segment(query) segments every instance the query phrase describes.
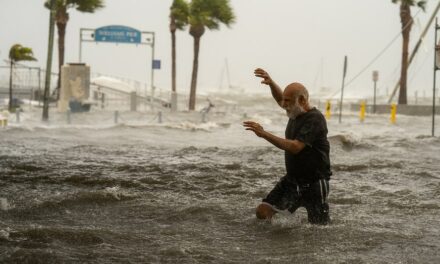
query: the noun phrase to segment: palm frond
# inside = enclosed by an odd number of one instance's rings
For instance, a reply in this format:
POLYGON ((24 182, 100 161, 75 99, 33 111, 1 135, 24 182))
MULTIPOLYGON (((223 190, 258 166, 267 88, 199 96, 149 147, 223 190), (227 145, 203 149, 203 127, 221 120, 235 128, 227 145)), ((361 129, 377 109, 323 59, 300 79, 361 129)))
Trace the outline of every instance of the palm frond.
POLYGON ((228 26, 235 22, 235 16, 231 7, 229 0, 192 0, 190 7, 190 21, 189 21, 191 25, 202 25, 207 27, 208 29, 215 30, 219 28, 220 24, 224 24, 228 26))
POLYGON ((424 11, 425 11, 426 7, 427 0, 391 0, 393 4, 394 3, 398 3, 405 4, 409 6, 416 6, 420 8, 424 11))
POLYGON ((10 49, 9 54, 9 58, 10 60, 15 62, 20 61, 33 61, 37 60, 33 57, 33 52, 31 48, 25 47, 19 44, 14 44, 10 49))
POLYGON ((170 8, 170 18, 174 19, 175 24, 177 29, 182 30, 188 25, 189 10, 189 6, 187 2, 184 0, 174 0, 171 7, 170 8))
MULTIPOLYGON (((57 10, 61 8, 66 8, 67 4, 67 0, 55 0, 54 3, 54 9, 57 10)), ((44 6, 48 9, 50 9, 50 4, 51 0, 46 0, 44 4, 44 6)))
POLYGON ((426 7, 427 1, 423 0, 422 1, 418 1, 417 4, 417 6, 423 10, 424 12, 426 9, 426 7))
MULTIPOLYGON (((57 10, 63 8, 65 9, 74 8, 80 12, 93 13, 97 10, 104 7, 104 0, 55 0, 55 4, 54 9, 57 10)), ((50 4, 51 0, 46 0, 44 4, 46 8, 50 9, 50 4)))
POLYGON ((102 0, 67 0, 68 4, 73 7, 80 12, 93 13, 97 10, 98 10, 104 7, 104 1, 102 0))

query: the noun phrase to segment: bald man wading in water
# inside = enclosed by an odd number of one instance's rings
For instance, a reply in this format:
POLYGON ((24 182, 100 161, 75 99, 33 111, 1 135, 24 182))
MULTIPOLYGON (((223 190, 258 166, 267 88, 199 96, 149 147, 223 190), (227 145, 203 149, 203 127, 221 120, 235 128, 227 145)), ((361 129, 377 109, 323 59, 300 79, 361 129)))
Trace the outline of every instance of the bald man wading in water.
POLYGON ((273 81, 268 73, 259 68, 254 71, 255 76, 263 78, 262 83, 269 86, 273 97, 280 106, 285 109, 289 119, 285 133, 285 138, 281 138, 265 131, 261 125, 255 122, 247 121, 243 123, 247 130, 251 130, 258 136, 263 138, 275 146, 285 151, 286 175, 280 179, 273 189, 256 209, 256 216, 260 219, 271 219, 274 214, 283 210, 287 210, 293 213, 300 207, 305 207, 308 215, 308 221, 313 224, 328 224, 330 220, 327 199, 329 191, 329 182, 331 174, 329 155, 330 146, 327 137, 327 129, 326 120, 319 110, 309 105, 308 91, 301 83, 291 83, 283 90, 273 81))

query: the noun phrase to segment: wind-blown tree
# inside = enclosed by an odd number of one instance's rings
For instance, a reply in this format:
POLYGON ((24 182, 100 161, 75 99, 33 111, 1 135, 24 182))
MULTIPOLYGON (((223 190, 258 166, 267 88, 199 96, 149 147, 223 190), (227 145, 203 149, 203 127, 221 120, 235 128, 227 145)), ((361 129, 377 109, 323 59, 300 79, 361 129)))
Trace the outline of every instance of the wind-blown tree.
POLYGON ((411 6, 417 6, 423 10, 425 10, 426 0, 392 0, 393 3, 400 3, 400 15, 402 31, 402 40, 403 38, 402 51, 401 73, 400 80, 400 89, 399 93, 398 104, 407 104, 407 81, 408 59, 408 53, 410 38, 410 34, 413 22, 413 19, 411 15, 411 6))
POLYGON ((184 30, 188 23, 189 8, 188 3, 184 0, 174 0, 170 9, 170 24, 169 26, 171 34, 172 46, 172 92, 176 92, 176 34, 175 34, 177 30, 184 30))
POLYGON ((200 47, 200 41, 202 36, 205 32, 206 28, 210 30, 218 30, 221 24, 228 26, 235 22, 235 16, 228 0, 192 0, 189 9, 189 19, 188 21, 190 26, 189 33, 194 39, 194 55, 189 102, 189 110, 195 110, 198 67, 198 63, 200 47))
MULTIPOLYGON (((67 24, 70 18, 68 10, 73 8, 80 12, 93 13, 97 10, 104 7, 104 0, 55 0, 54 6, 55 14, 55 22, 57 27, 58 35, 58 69, 57 98, 59 98, 60 80, 61 68, 64 64, 65 46, 65 37, 67 24)), ((45 5, 46 8, 50 9, 50 0, 46 0, 45 5)))
POLYGON ((37 60, 33 57, 33 52, 31 48, 25 47, 19 44, 16 44, 11 47, 9 53, 10 67, 10 71, 9 92, 9 106, 8 108, 11 113, 13 109, 12 105, 13 97, 13 73, 14 65, 16 62, 23 61, 33 61, 37 60))

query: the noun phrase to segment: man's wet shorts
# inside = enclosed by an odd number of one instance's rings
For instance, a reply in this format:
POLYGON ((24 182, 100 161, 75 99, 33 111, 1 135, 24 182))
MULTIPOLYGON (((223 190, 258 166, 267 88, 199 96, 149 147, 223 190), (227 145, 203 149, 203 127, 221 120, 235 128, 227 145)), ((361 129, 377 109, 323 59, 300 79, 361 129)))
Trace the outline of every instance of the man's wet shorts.
POLYGON ((274 188, 262 202, 268 204, 276 211, 282 211, 286 209, 292 213, 296 211, 300 207, 305 207, 308 215, 308 221, 313 224, 326 224, 330 222, 329 211, 329 207, 327 201, 329 190, 329 181, 325 179, 322 179, 310 184, 300 185, 288 182, 286 176, 281 178, 274 188))

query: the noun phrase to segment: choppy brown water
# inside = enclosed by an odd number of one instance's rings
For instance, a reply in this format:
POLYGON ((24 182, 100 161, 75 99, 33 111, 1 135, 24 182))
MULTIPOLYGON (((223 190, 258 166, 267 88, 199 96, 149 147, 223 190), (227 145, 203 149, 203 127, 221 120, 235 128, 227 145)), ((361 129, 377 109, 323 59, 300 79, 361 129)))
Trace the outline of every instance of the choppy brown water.
MULTIPOLYGON (((387 117, 375 116, 361 124, 352 116, 346 117, 342 126, 330 119, 331 156, 334 174, 331 182, 330 205, 332 224, 325 227, 309 225, 303 209, 294 214, 277 214, 272 223, 257 221, 254 216, 254 208, 284 173, 284 153, 244 131, 240 125, 243 112, 221 119, 231 125, 216 125, 213 115, 210 125, 198 126, 183 122, 172 122, 161 125, 123 125, 99 127, 87 126, 26 126, 26 122, 0 131, 0 263, 53 263, 76 262, 101 263, 395 263, 440 263, 440 139, 426 136, 429 132, 428 119, 402 117, 397 125, 389 126, 387 117)), ((266 128, 281 135, 286 121, 282 113, 266 112, 262 108, 253 116, 248 108, 248 117, 264 122, 266 128)))

